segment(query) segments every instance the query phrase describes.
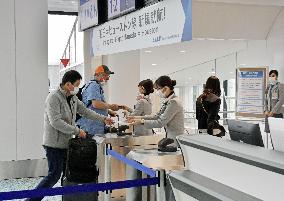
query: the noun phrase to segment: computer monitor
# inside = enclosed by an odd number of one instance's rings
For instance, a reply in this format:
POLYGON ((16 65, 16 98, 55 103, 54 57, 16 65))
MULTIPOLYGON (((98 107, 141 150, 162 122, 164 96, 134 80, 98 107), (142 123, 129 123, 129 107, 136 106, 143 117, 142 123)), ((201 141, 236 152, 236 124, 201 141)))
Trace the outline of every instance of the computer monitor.
POLYGON ((284 152, 284 119, 276 118, 271 118, 271 116, 268 120, 269 122, 270 132, 273 145, 273 146, 275 150, 284 152))
POLYGON ((257 146, 264 147, 264 146, 259 125, 260 124, 255 124, 237 120, 228 120, 228 128, 231 139, 232 140, 249 144, 257 146))

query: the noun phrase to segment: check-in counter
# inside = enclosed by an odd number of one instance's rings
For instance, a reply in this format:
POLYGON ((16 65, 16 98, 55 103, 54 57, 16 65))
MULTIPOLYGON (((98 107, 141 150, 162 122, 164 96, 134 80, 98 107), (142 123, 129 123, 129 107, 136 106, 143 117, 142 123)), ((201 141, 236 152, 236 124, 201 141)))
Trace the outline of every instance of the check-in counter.
MULTIPOLYGON (((161 152, 156 148, 154 149, 134 149, 126 156, 130 159, 134 160, 139 163, 145 166, 154 170, 158 170, 164 173, 167 173, 173 170, 184 170, 184 163, 181 151, 179 150, 176 152, 161 152)), ((173 196, 169 181, 164 182, 163 190, 156 189, 160 187, 156 186, 131 188, 127 189, 126 197, 126 201, 154 201, 158 200, 156 196, 158 192, 161 194, 159 200, 168 201, 172 201, 174 196, 173 196)), ((128 166, 126 170, 127 174, 127 180, 138 179, 144 178, 147 176, 140 171, 128 166)))
MULTIPOLYGON (((178 137, 178 141, 180 144, 184 157, 186 169, 192 173, 215 182, 224 186, 221 188, 230 188, 237 192, 242 192, 246 195, 251 196, 252 199, 258 199, 268 201, 284 201, 284 193, 283 189, 284 183, 284 153, 259 147, 241 143, 208 135, 183 135, 178 137)), ((180 189, 174 189, 175 194, 181 193, 180 189)), ((183 176, 180 175, 175 177, 178 178, 183 176)), ((190 176, 187 177, 190 181, 190 176)))
POLYGON ((172 172, 169 175, 169 179, 173 189, 175 193, 175 201, 194 201, 198 200, 205 201, 261 201, 261 200, 252 196, 242 192, 220 183, 188 170, 184 170, 186 171, 172 172))
MULTIPOLYGON (((93 138, 97 141, 98 147, 98 152, 97 162, 99 170, 99 175, 98 182, 101 183, 112 181, 122 181, 126 180, 126 165, 120 161, 110 157, 110 161, 107 162, 107 158, 105 154, 106 144, 109 144, 111 147, 111 149, 122 155, 126 156, 131 150, 136 149, 146 149, 157 148, 157 145, 160 140, 165 137, 165 134, 160 134, 140 136, 131 135, 121 136, 111 133, 103 135, 97 135, 93 138)), ((120 190, 114 190, 110 195, 112 200, 118 200, 125 199, 125 189, 120 190)), ((99 200, 103 200, 105 199, 103 195, 105 193, 100 193, 99 200)))

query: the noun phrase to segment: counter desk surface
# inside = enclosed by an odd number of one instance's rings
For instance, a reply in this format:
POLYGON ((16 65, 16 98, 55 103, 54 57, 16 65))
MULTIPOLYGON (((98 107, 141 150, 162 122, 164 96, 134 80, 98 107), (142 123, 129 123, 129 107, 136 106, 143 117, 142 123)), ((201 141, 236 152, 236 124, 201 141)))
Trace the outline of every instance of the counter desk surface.
POLYGON ((229 140, 207 135, 184 135, 177 137, 184 155, 186 169, 208 179, 212 180, 228 187, 247 194, 261 200, 278 201, 282 201, 284 196, 283 188, 284 182, 284 153, 264 148, 229 140))
POLYGON ((234 141, 227 139, 222 139, 215 137, 207 135, 183 135, 178 137, 178 141, 183 145, 188 146, 228 158, 264 169, 277 173, 284 175, 284 152, 275 151, 256 146, 246 144, 234 141))
POLYGON ((102 134, 94 136, 94 138, 97 142, 98 144, 107 143, 111 144, 113 146, 118 146, 122 147, 123 146, 127 147, 132 146, 153 145, 157 145, 157 144, 161 139, 165 137, 165 134, 144 135, 131 135, 119 136, 115 133, 109 133, 105 134, 102 134))
MULTIPOLYGON (((184 163, 182 153, 179 149, 177 152, 161 152, 156 148, 152 149, 135 149, 130 152, 127 156, 128 158, 136 161, 149 168, 156 170, 164 170, 167 172, 174 170, 184 170, 184 163)), ((126 201, 135 201, 140 200, 145 201, 143 200, 153 201, 157 200, 156 193, 160 192, 162 196, 166 196, 168 199, 162 199, 168 201, 172 200, 173 195, 169 185, 165 185, 165 190, 159 191, 157 187, 151 186, 152 187, 135 188, 127 189, 126 197, 126 201)), ((148 176, 129 166, 126 168, 127 174, 127 179, 131 180, 134 179, 140 179, 148 176)))
POLYGON ((179 170, 184 169, 184 165, 182 153, 179 149, 177 152, 163 152, 157 151, 159 150, 155 148, 153 149, 135 149, 130 152, 127 156, 127 157, 140 163, 147 167, 151 168, 156 170, 161 169, 168 171, 171 170, 179 170))

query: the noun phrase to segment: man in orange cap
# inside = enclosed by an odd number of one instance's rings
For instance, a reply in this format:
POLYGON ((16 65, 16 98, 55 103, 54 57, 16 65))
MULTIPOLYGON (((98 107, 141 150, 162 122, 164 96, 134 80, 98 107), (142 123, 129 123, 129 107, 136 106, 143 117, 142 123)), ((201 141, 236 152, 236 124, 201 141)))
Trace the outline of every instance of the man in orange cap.
MULTIPOLYGON (((119 110, 119 106, 116 104, 112 104, 106 103, 104 95, 104 91, 102 86, 107 83, 111 74, 115 74, 111 71, 110 71, 108 67, 104 65, 101 65, 96 68, 94 77, 95 79, 86 84, 82 91, 82 100, 87 107, 92 110, 102 115, 103 115, 107 116, 108 114, 112 115, 116 114, 112 111, 116 111, 119 110)), ((77 121, 77 125, 82 129, 92 135, 100 134, 104 134, 105 130, 105 124, 98 121, 93 121, 82 117, 77 121)))

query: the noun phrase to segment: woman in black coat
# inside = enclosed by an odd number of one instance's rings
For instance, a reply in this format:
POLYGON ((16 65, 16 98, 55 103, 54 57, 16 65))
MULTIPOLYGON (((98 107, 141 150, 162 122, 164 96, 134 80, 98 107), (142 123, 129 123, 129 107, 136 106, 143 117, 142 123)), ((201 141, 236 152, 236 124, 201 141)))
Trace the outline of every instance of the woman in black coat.
POLYGON ((220 109, 221 101, 220 97, 221 95, 220 83, 219 79, 215 76, 210 76, 207 80, 204 91, 203 92, 198 98, 196 102, 196 118, 198 121, 198 128, 199 130, 206 129, 208 134, 218 136, 218 134, 213 133, 215 129, 219 130, 224 131, 224 129, 218 122, 220 118, 218 114, 220 109))

